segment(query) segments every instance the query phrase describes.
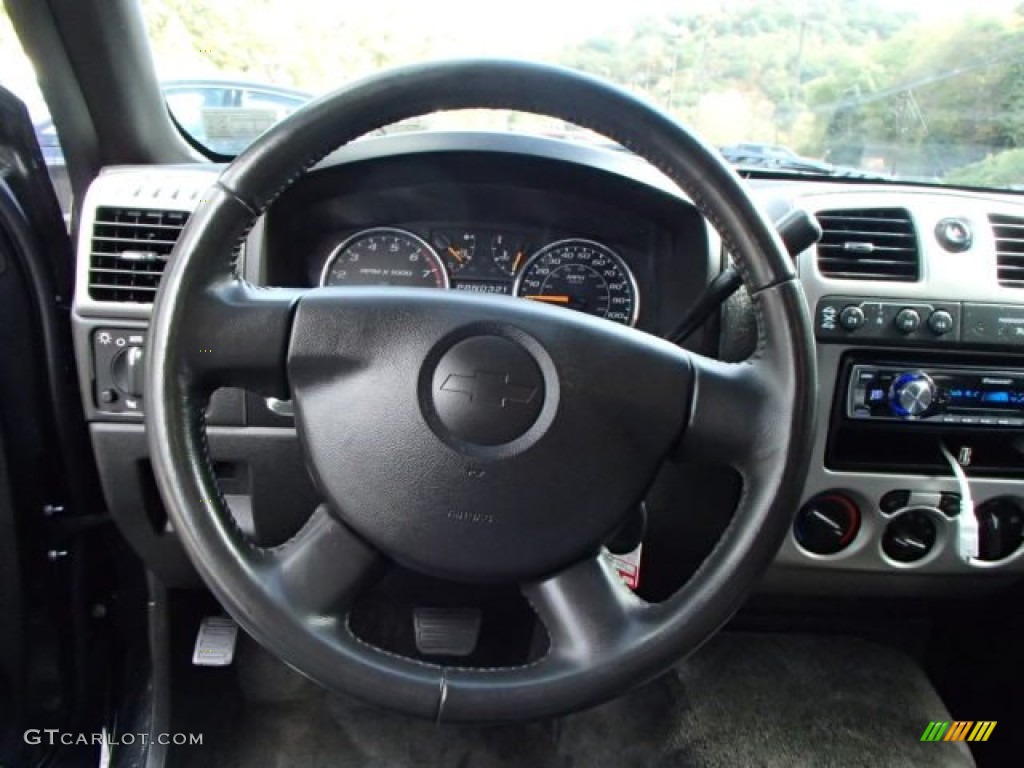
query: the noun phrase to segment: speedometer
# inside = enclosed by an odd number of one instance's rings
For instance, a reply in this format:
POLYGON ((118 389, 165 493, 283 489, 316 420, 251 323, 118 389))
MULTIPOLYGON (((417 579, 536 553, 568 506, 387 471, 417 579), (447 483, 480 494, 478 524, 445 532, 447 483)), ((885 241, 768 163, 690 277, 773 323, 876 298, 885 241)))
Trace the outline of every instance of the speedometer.
POLYGON ((347 239, 335 248, 328 257, 322 271, 320 285, 325 286, 352 286, 383 285, 441 288, 449 288, 449 278, 441 259, 431 246, 419 237, 404 230, 388 227, 381 227, 362 231, 347 239))
POLYGON ((597 242, 580 239, 568 239, 553 243, 541 249, 523 266, 514 291, 517 296, 573 309, 628 325, 635 324, 638 312, 639 301, 635 278, 621 257, 609 248, 597 242))

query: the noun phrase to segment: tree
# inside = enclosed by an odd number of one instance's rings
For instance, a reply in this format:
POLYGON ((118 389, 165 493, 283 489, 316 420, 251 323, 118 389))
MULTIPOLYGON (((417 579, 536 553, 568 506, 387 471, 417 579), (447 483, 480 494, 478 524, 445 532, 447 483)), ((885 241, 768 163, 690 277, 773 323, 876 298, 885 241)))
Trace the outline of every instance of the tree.
POLYGON ((957 169, 948 174, 945 179, 948 183, 971 186, 1002 188, 1011 187, 1019 189, 1024 188, 1024 149, 1013 149, 992 155, 979 162, 957 169))

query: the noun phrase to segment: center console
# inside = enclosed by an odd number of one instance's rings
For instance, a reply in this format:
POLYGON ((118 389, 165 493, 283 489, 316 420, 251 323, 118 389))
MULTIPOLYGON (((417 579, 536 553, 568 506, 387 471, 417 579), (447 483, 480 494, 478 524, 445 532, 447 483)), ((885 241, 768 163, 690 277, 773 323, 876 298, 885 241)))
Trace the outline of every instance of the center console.
POLYGON ((773 576, 780 578, 815 569, 823 589, 873 583, 886 593, 946 588, 948 584, 996 583, 1024 571, 1024 289, 1006 278, 1006 240, 994 222, 1018 222, 1024 234, 1024 207, 956 194, 908 195, 875 191, 820 195, 805 201, 826 230, 821 245, 799 256, 798 268, 814 323, 819 377, 819 420, 812 465, 791 533, 777 558, 773 576), (970 237, 953 249, 943 238, 943 222, 956 221, 970 237), (901 229, 892 225, 898 211, 901 229))

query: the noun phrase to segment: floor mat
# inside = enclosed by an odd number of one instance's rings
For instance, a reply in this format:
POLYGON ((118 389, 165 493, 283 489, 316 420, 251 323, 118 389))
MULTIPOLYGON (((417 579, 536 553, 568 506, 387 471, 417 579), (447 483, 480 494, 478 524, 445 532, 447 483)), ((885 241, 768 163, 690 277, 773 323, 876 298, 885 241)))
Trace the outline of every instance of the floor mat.
POLYGON ((496 727, 438 726, 389 714, 324 692, 248 643, 236 664, 237 686, 219 686, 225 701, 203 702, 210 715, 203 723, 204 744, 173 752, 170 764, 200 768, 311 768, 330 765, 357 768, 403 768, 414 766, 595 768, 633 766, 694 766, 702 768, 753 766, 796 768, 800 766, 972 766, 973 762, 965 744, 920 742, 928 721, 952 719, 918 666, 904 653, 850 638, 722 633, 670 674, 607 705, 557 720, 496 727))

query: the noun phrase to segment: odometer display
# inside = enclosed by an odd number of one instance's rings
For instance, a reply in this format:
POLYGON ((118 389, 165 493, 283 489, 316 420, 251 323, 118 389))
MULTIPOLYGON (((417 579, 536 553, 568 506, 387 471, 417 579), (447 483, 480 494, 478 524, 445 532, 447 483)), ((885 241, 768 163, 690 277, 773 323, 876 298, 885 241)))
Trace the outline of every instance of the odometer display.
POLYGON ((449 288, 449 278, 441 259, 429 244, 410 232, 389 227, 364 230, 344 241, 333 250, 326 261, 321 277, 321 286, 391 286, 449 288))
POLYGON ((569 239, 553 243, 541 249, 523 266, 515 288, 516 296, 565 307, 628 325, 635 324, 638 311, 638 298, 635 279, 622 258, 609 248, 597 242, 579 239, 569 239))

